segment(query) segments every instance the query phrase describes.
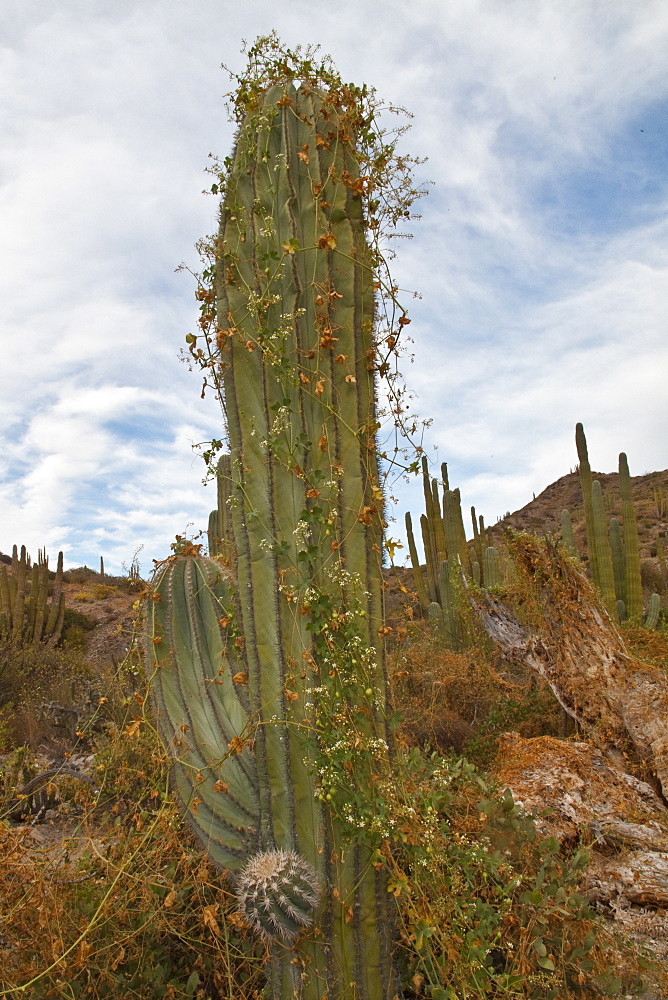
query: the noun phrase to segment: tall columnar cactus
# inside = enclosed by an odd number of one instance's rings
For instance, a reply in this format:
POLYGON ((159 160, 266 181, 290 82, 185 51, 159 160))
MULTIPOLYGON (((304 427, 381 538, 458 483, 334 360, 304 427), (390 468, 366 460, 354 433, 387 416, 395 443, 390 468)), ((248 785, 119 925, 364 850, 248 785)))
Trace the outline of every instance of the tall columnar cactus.
POLYGON ((615 590, 615 581, 609 536, 606 527, 606 518, 600 481, 594 479, 592 486, 593 541, 593 545, 589 550, 594 552, 598 577, 597 582, 604 602, 613 620, 618 620, 617 597, 615 590))
POLYGON ((451 577, 457 577, 463 570, 470 578, 473 570, 462 517, 460 493, 458 489, 450 490, 447 477, 447 465, 442 463, 441 500, 438 480, 430 478, 426 458, 422 460, 425 513, 419 517, 425 558, 425 577, 422 572, 414 537, 411 515, 406 513, 406 526, 409 550, 418 597, 425 612, 433 602, 442 604, 443 595, 441 586, 443 561, 447 562, 451 577))
POLYGON ((65 601, 62 585, 63 569, 63 552, 59 553, 51 600, 49 600, 49 579, 48 558, 41 553, 37 563, 32 564, 25 547, 21 547, 20 555, 14 545, 12 564, 12 574, 8 573, 5 564, 0 569, 0 639, 10 639, 13 643, 21 645, 42 644, 53 647, 60 638, 64 619, 65 601))
POLYGON ((465 644, 464 625, 456 587, 453 580, 453 576, 449 563, 446 559, 440 566, 440 593, 442 612, 442 620, 446 635, 447 645, 455 651, 460 651, 465 644))
POLYGON ((575 539, 569 509, 562 509, 560 516, 561 532, 564 545, 569 554, 579 560, 579 553, 575 539))
POLYGON ((596 584, 600 585, 595 542, 595 529, 592 499, 592 474, 588 456, 587 443, 582 423, 576 423, 576 445, 579 461, 579 473, 581 485, 584 509, 588 547, 589 564, 592 579, 596 584))
POLYGON ((414 537, 411 515, 406 513, 406 526, 409 551, 417 593, 423 610, 429 619, 440 622, 442 626, 441 632, 448 647, 458 651, 465 647, 467 639, 467 629, 459 587, 463 576, 480 585, 493 587, 502 585, 504 573, 497 549, 491 543, 491 533, 485 527, 483 518, 477 519, 474 506, 471 510, 474 537, 472 546, 467 543, 462 515, 459 489, 449 489, 446 464, 442 464, 442 500, 439 499, 439 483, 429 478, 426 460, 423 458, 423 487, 426 511, 420 518, 426 566, 423 574, 414 537))
POLYGON ((480 570, 482 570, 484 550, 485 546, 485 539, 481 536, 478 525, 478 521, 476 513, 475 506, 470 507, 473 532, 473 547, 475 552, 475 556, 480 570))
POLYGON ((580 475, 582 487, 590 564, 592 579, 597 585, 613 617, 639 619, 642 612, 642 585, 640 569, 640 550, 628 462, 625 453, 619 454, 619 483, 622 505, 622 530, 620 535, 618 522, 614 517, 611 521, 609 537, 604 528, 604 508, 600 485, 592 479, 583 427, 580 423, 576 425, 576 441, 580 465, 580 475), (617 598, 612 597, 613 587, 617 598))
POLYGON ((503 578, 497 550, 494 546, 488 546, 485 550, 483 558, 484 562, 483 573, 486 587, 498 587, 502 585, 503 578))
POLYGON ((619 617, 622 622, 626 617, 626 560, 621 529, 617 518, 611 517, 609 523, 609 541, 613 566, 615 590, 618 608, 621 604, 623 611, 619 617))
POLYGON ((642 586, 640 568, 640 552, 635 510, 632 498, 631 481, 626 453, 619 453, 619 485, 622 502, 622 519, 625 561, 625 594, 624 598, 628 616, 632 618, 639 618, 642 612, 642 586))
POLYGON ((409 553, 411 562, 416 590, 421 607, 426 610, 431 602, 431 598, 421 570, 420 562, 414 535, 410 511, 405 513, 405 521, 409 553))
POLYGON ((236 555, 234 596, 216 563, 187 553, 175 556, 156 581, 152 612, 156 625, 151 646, 161 730, 174 750, 176 785, 194 825, 219 865, 235 870, 241 910, 272 947, 269 994, 280 998, 389 1000, 395 993, 391 962, 391 906, 378 849, 383 835, 382 780, 387 774, 386 688, 382 648, 381 560, 383 505, 376 460, 375 371, 378 345, 373 334, 378 259, 368 246, 364 206, 374 213, 373 174, 383 157, 361 170, 357 142, 372 142, 372 120, 364 111, 363 92, 323 76, 315 83, 310 62, 291 73, 285 58, 267 62, 269 80, 244 80, 238 94, 239 132, 233 156, 227 161, 216 262, 217 352, 211 363, 224 403, 231 456, 229 500, 236 555))

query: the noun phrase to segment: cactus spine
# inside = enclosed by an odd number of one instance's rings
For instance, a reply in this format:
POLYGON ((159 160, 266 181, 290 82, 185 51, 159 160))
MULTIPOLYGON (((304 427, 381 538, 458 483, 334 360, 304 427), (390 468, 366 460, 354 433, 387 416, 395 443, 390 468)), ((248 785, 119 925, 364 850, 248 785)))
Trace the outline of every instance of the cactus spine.
POLYGON ((239 875, 237 894, 241 910, 247 917, 258 934, 270 945, 277 938, 291 945, 303 930, 311 925, 313 912, 319 901, 322 888, 320 877, 315 869, 296 854, 280 850, 255 854, 239 875))
MULTIPOLYGON (((189 625, 173 648, 176 667, 168 695, 162 666, 155 671, 165 705, 163 735, 179 740, 177 721, 205 687, 208 700, 186 735, 194 766, 179 763, 176 780, 183 800, 201 799, 192 818, 202 836, 221 841, 219 863, 236 871, 239 899, 247 918, 273 946, 268 993, 275 998, 389 1000, 395 993, 391 961, 391 912, 384 874, 371 865, 380 842, 373 828, 380 777, 387 772, 386 689, 382 650, 381 557, 383 509, 375 452, 374 319, 375 263, 366 238, 363 199, 370 181, 360 173, 355 137, 372 134, 359 106, 364 93, 338 83, 327 90, 307 82, 312 69, 285 73, 286 61, 266 61, 274 81, 239 87, 239 136, 227 170, 216 253, 217 373, 223 397, 230 447, 229 502, 236 557, 234 644, 218 634, 229 626, 211 569, 200 569, 201 586, 168 569, 152 614, 161 616, 165 591, 174 594, 166 635, 178 607, 189 625), (246 820, 235 825, 232 812, 244 804, 241 788, 249 791, 246 820), (221 647, 243 661, 223 663, 221 647), (317 934, 299 935, 314 917, 317 934), (191 647, 204 651, 195 663, 191 647)), ((203 560, 186 553, 173 562, 201 565, 203 560)), ((164 644, 151 643, 156 664, 164 644)))

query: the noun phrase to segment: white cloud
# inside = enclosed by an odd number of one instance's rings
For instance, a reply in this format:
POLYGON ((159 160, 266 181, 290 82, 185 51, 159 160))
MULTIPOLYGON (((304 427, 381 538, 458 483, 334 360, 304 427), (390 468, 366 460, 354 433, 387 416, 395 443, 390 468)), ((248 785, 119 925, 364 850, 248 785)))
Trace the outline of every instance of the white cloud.
MULTIPOLYGON (((411 108, 416 118, 403 148, 431 158, 417 173, 435 180, 412 242, 401 242, 395 270, 402 287, 419 289, 424 299, 410 304, 416 359, 405 374, 420 397, 416 408, 435 419, 424 443, 450 464, 453 483, 489 520, 521 505, 574 465, 573 423, 584 420, 593 464, 613 469, 618 449, 627 450, 633 472, 667 465, 660 429, 665 423, 666 207, 658 143, 634 150, 627 130, 646 113, 654 115, 645 134, 667 126, 655 110, 667 101, 668 8, 659 0, 637 5, 581 0, 523 2, 391 0, 380 10, 375 0, 345 0, 334 6, 298 0, 237 4, 200 0, 181 5, 162 0, 49 3, 6 0, 2 12, 0 143, 0 335, 5 363, 0 369, 1 502, 0 549, 18 543, 67 547, 72 561, 127 562, 142 541, 147 559, 165 556, 170 539, 192 519, 202 528, 213 498, 198 486, 204 467, 191 456, 191 442, 220 434, 220 418, 212 401, 199 401, 199 380, 176 363, 177 351, 197 318, 189 281, 172 273, 182 259, 196 267, 193 242, 215 226, 216 202, 201 197, 208 152, 227 154, 233 137, 220 98, 228 86, 219 62, 241 68, 240 42, 278 25, 287 44, 322 41, 347 78, 373 83, 383 97, 411 108), (603 184, 623 165, 639 182, 625 191, 622 173, 605 219, 605 197, 586 203, 583 182, 603 184), (641 182, 651 169, 654 188, 641 182)), ((403 507, 421 508, 421 486, 399 487, 403 507)))

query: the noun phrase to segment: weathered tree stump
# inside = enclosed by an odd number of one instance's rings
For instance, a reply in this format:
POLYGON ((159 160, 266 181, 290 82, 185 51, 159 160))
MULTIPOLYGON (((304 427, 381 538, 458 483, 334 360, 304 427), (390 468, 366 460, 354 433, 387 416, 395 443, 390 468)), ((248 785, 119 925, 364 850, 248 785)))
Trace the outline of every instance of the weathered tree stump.
POLYGON ((668 677, 660 670, 628 654, 621 637, 604 608, 600 598, 582 572, 558 548, 520 534, 510 544, 521 578, 517 588, 518 612, 490 596, 470 598, 483 627, 509 661, 526 666, 545 679, 565 711, 575 719, 592 741, 623 769, 645 765, 656 778, 664 798, 668 800, 668 677))

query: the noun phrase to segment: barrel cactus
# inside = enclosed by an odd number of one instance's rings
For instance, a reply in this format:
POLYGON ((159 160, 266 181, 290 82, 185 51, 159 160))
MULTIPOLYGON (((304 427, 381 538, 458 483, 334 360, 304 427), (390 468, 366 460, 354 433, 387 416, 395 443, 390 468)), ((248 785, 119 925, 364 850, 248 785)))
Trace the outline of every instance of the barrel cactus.
MULTIPOLYGON (((377 190, 392 161, 405 171, 387 139, 379 144, 369 92, 343 83, 330 68, 281 50, 273 37, 256 43, 236 94, 237 142, 213 189, 222 193, 220 232, 212 245, 213 260, 201 289, 202 332, 186 340, 223 402, 230 456, 226 491, 235 551, 235 572, 187 546, 158 570, 149 602, 149 661, 160 729, 174 756, 174 783, 193 825, 217 865, 233 873, 242 914, 271 947, 269 996, 388 999, 396 993, 391 961, 392 913, 381 857, 385 811, 381 789, 389 767, 385 668, 382 645, 382 586, 383 498, 377 465, 376 379, 408 318, 400 309, 395 330, 376 331, 377 299, 383 292, 384 272, 374 236, 384 204, 377 190)), ((415 192, 399 184, 393 213, 403 215, 415 192)))

